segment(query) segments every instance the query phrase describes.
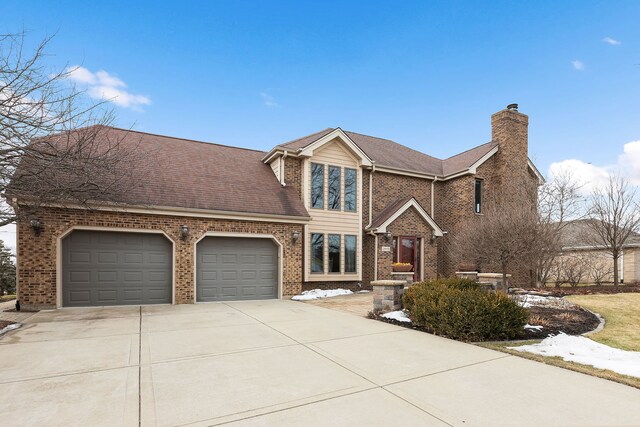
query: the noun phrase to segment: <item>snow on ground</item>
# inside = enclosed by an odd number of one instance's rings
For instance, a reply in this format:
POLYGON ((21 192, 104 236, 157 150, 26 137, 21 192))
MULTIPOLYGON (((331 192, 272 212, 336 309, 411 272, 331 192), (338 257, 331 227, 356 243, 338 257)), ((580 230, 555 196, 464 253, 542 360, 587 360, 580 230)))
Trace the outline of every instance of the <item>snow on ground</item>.
POLYGON ((525 308, 534 307, 570 308, 574 307, 574 305, 568 301, 562 298, 558 297, 533 295, 524 294, 522 295, 514 295, 513 298, 519 305, 525 308))
POLYGON ((528 352, 545 356, 556 356, 561 357, 566 361, 574 362, 582 364, 594 366, 596 368, 610 370, 624 375, 628 375, 640 378, 640 352, 626 351, 610 347, 606 345, 598 343, 582 336, 571 336, 562 333, 558 335, 549 337, 536 344, 508 348, 522 352, 528 352))
POLYGON ((351 290, 341 289, 336 289, 326 290, 316 289, 307 291, 303 291, 302 294, 294 296, 290 299, 298 301, 313 300, 317 299, 334 297, 342 295, 354 294, 351 290))
POLYGON ((400 311, 394 311, 383 314, 382 313, 382 317, 389 319, 395 320, 401 322, 406 322, 411 323, 411 321, 403 310, 398 310, 400 311))
POLYGON ((537 330, 539 331, 543 329, 543 326, 537 325, 532 325, 526 324, 524 327, 524 329, 528 329, 537 330))

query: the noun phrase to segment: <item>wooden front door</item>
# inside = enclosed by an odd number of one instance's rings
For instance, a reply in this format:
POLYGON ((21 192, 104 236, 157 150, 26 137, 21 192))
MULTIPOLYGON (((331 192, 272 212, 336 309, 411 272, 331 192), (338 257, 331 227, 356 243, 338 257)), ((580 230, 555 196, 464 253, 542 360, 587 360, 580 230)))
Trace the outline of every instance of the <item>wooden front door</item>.
POLYGON ((397 253, 395 255, 396 262, 404 263, 408 263, 412 265, 412 270, 414 273, 414 281, 420 281, 420 259, 419 240, 414 236, 400 236, 395 239, 397 253))

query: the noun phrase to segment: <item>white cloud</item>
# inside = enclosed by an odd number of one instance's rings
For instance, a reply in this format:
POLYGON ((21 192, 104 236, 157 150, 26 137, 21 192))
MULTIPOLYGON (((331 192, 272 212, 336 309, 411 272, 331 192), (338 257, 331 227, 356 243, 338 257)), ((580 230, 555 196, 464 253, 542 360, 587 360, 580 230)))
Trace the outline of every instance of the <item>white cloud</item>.
POLYGON ((151 101, 149 97, 138 94, 134 94, 126 90, 127 86, 125 82, 103 70, 98 71, 94 73, 84 67, 78 66, 72 66, 67 69, 69 79, 86 87, 87 93, 91 98, 105 100, 111 102, 119 106, 141 111, 141 106, 150 105, 151 101))
POLYGON ((609 177, 609 173, 606 167, 602 167, 590 164, 577 159, 570 159, 559 162, 552 163, 549 168, 549 177, 551 181, 555 177, 565 173, 569 173, 581 187, 581 191, 586 194, 590 193, 593 189, 606 183, 609 177))
POLYGON ((579 71, 583 71, 585 69, 585 65, 582 61, 578 60, 575 60, 571 62, 574 69, 579 71))
POLYGON ((603 42, 608 44, 611 45, 619 45, 622 43, 618 40, 614 39, 610 37, 606 37, 602 39, 603 42))
POLYGON ((279 106, 278 105, 274 99, 267 91, 264 91, 260 93, 264 105, 270 108, 274 108, 279 106))
POLYGON ((625 143, 623 147, 623 152, 619 155, 616 163, 609 165, 596 165, 577 159, 569 159, 559 162, 552 163, 549 168, 548 174, 550 179, 564 172, 570 173, 579 183, 583 185, 581 191, 588 194, 596 187, 605 185, 607 181, 612 174, 621 174, 629 178, 633 184, 640 185, 640 140, 625 143))

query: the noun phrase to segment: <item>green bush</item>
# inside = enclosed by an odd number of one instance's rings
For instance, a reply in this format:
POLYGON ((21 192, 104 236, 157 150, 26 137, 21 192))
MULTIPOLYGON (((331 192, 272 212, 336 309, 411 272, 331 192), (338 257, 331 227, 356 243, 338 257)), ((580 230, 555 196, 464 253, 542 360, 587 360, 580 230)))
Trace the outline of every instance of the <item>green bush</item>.
POLYGON ((519 306, 505 294, 486 291, 473 281, 465 279, 450 278, 446 279, 437 279, 416 284, 407 289, 403 297, 403 304, 413 324, 437 335, 465 341, 480 341, 513 339, 522 335, 524 326, 528 319, 528 310, 519 306))

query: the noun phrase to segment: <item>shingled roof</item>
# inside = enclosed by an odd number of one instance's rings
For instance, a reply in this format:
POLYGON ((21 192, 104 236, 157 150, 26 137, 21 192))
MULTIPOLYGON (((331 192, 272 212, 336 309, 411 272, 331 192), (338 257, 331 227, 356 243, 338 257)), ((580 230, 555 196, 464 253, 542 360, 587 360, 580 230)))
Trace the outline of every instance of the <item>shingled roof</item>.
MULTIPOLYGON (((391 140, 361 134, 349 131, 343 132, 378 166, 422 173, 437 176, 446 176, 466 170, 492 150, 499 144, 491 142, 476 147, 454 156, 443 160, 427 155, 391 140)), ((301 150, 321 138, 336 130, 338 128, 328 128, 323 130, 280 145, 280 148, 301 150)))
MULTIPOLYGON (((568 249, 588 248, 590 247, 597 246, 598 239, 591 225, 594 220, 592 219, 584 219, 578 220, 570 221, 563 225, 561 232, 561 239, 560 241, 563 248, 568 249)), ((640 247, 640 234, 636 233, 632 233, 625 243, 625 247, 640 247)))
MULTIPOLYGON (((294 187, 282 187, 270 167, 261 161, 265 152, 109 127, 105 127, 95 138, 119 140, 122 147, 144 153, 145 159, 132 167, 144 169, 138 176, 142 179, 115 202, 137 206, 171 207, 215 211, 224 211, 241 213, 298 217, 310 217, 294 187)), ((18 168, 17 177, 22 172, 18 168)))

